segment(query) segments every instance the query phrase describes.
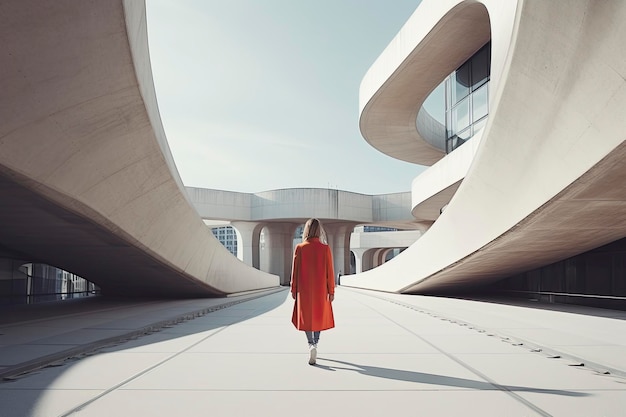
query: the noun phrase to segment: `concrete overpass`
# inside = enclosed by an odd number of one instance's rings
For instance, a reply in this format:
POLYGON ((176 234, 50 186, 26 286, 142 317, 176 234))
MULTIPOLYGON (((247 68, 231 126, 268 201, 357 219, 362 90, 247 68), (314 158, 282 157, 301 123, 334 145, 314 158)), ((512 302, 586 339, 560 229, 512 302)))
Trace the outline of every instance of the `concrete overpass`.
MULTIPOLYGON (((243 246, 243 261, 256 268, 265 269, 262 265, 268 265, 267 272, 280 276, 282 284, 287 284, 290 278, 294 231, 309 218, 316 217, 322 220, 328 235, 328 241, 333 251, 335 271, 350 272, 350 239, 355 226, 364 224, 398 228, 402 230, 427 230, 428 222, 417 222, 411 214, 411 194, 407 192, 379 195, 367 195, 332 189, 283 189, 254 193, 243 193, 190 187, 186 187, 189 199, 203 219, 227 221, 239 232, 243 246), (264 229, 265 243, 264 263, 261 258, 260 235, 264 229)), ((402 237, 393 247, 407 247, 416 240, 419 232, 411 232, 411 243, 401 234, 390 236, 402 237)), ((381 240, 380 246, 371 246, 366 249, 389 247, 390 240, 387 236, 387 241, 381 240)), ((354 252, 360 266, 361 253, 360 246, 354 252)), ((381 263, 372 261, 366 263, 370 268, 381 263)), ((377 245, 370 241, 369 245, 377 245)))
POLYGON ((352 233, 350 241, 350 250, 354 254, 355 262, 355 273, 359 273, 370 270, 383 264, 387 261, 388 256, 391 251, 398 249, 404 250, 414 244, 422 235, 424 231, 416 230, 404 230, 400 231, 363 232, 357 231, 352 233))

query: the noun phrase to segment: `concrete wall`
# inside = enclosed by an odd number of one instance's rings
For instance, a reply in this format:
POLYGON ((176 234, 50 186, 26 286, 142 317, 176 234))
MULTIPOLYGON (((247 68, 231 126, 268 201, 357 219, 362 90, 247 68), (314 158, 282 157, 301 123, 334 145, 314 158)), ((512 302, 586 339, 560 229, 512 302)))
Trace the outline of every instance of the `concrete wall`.
POLYGON ((202 218, 214 220, 264 222, 291 220, 303 222, 312 217, 328 220, 340 220, 363 224, 385 224, 396 225, 400 228, 416 228, 416 220, 411 214, 411 192, 376 195, 368 195, 332 189, 318 189, 312 188, 271 190, 252 194, 188 187, 186 189, 191 202, 202 218))
POLYGON ((148 54, 144 2, 133 1, 86 2, 75 0, 48 2, 12 0, 0 4, 0 52, 4 58, 0 75, 0 177, 3 205, 0 209, 1 244, 30 257, 72 272, 98 284, 105 293, 136 295, 217 295, 278 285, 278 278, 255 270, 230 255, 214 237, 190 204, 174 165, 159 118, 148 54))
POLYGON ((392 232, 366 232, 360 233, 354 232, 351 234, 350 245, 351 249, 358 248, 362 249, 375 248, 405 248, 410 246, 417 241, 421 235, 421 231, 394 231, 392 232))
MULTIPOLYGON (((626 233, 625 144, 626 121, 623 111, 626 105, 626 49, 622 47, 626 34, 626 3, 619 1, 549 1, 532 0, 504 2, 483 0, 488 16, 468 13, 468 21, 477 18, 490 26, 492 52, 489 119, 476 153, 464 179, 445 211, 417 242, 393 260, 372 271, 342 280, 342 284, 390 291, 413 292, 428 291, 486 282, 563 259, 623 237, 626 233)), ((372 73, 388 75, 362 90, 361 103, 366 103, 361 115, 361 127, 377 125, 388 104, 397 99, 400 106, 420 106, 426 94, 408 104, 387 94, 403 90, 403 83, 430 81, 433 88, 440 82, 440 77, 429 77, 427 71, 450 73, 450 61, 462 61, 473 54, 472 50, 458 51, 458 25, 449 25, 480 2, 424 0, 405 27, 376 63, 372 73), (428 61, 435 46, 450 53, 448 62, 428 61), (432 66, 416 73, 409 63, 427 60, 432 66), (420 27, 422 35, 418 39, 406 29, 420 27)))

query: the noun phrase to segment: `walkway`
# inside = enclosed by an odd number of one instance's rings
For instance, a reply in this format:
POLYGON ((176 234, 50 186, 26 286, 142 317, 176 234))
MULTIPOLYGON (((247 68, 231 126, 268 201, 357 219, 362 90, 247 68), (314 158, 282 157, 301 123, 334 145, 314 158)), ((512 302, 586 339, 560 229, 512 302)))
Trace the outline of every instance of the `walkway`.
POLYGON ((107 335, 106 329, 133 328, 133 323, 123 317, 136 317, 135 328, 146 327, 146 318, 158 311, 161 325, 123 342, 121 332, 95 351, 68 359, 0 383, 0 414, 4 417, 43 416, 258 416, 378 416, 389 414, 436 416, 622 416, 626 407, 626 313, 568 306, 565 311, 472 301, 378 293, 339 287, 334 305, 338 328, 322 333, 317 366, 308 366, 305 336, 294 330, 289 321, 293 302, 284 289, 266 296, 251 294, 249 299, 198 300, 119 306, 88 314, 38 320, 0 327, 2 359, 9 348, 15 352, 39 346, 39 356, 58 348, 58 342, 82 335, 94 350, 96 334, 107 335), (218 303, 235 303, 223 309, 218 303), (38 345, 35 334, 42 334, 38 345))

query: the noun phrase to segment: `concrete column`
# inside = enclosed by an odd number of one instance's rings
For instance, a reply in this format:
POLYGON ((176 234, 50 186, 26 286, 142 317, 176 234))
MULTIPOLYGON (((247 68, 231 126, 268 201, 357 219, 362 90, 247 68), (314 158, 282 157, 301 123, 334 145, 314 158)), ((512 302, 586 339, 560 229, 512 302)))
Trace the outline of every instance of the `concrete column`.
POLYGON ((375 249, 366 249, 362 256, 362 272, 373 269, 376 266, 374 262, 374 258, 376 251, 375 249))
POLYGON ((381 255, 381 264, 383 264, 387 262, 387 258, 390 252, 391 252, 395 249, 393 248, 388 248, 384 250, 383 251, 381 255))
POLYGON ((338 274, 347 275, 350 271, 350 237, 355 225, 354 223, 333 223, 329 224, 323 224, 327 235, 328 241, 332 251, 334 264, 335 278, 336 280, 338 274))
POLYGON ((377 250, 369 248, 368 249, 358 248, 354 248, 350 250, 355 254, 355 259, 356 263, 355 268, 355 273, 360 273, 372 269, 377 266, 374 261, 377 250))
POLYGON ((266 223, 264 231, 264 252, 263 257, 265 261, 262 265, 264 271, 280 276, 280 285, 289 285, 290 281, 293 251, 293 237, 298 224, 294 223, 266 223))
POLYGON ((377 267, 383 264, 384 262, 385 256, 388 249, 386 248, 380 248, 374 250, 373 261, 373 268, 377 267))
POLYGON ((355 257, 355 274, 357 274, 363 272, 363 266, 362 262, 363 260, 363 256, 367 249, 355 248, 353 249, 351 249, 351 250, 355 257))
POLYGON ((265 224, 264 223, 252 222, 237 221, 231 222, 231 226, 235 228, 238 233, 238 250, 237 257, 245 263, 257 269, 260 269, 260 233, 265 224))

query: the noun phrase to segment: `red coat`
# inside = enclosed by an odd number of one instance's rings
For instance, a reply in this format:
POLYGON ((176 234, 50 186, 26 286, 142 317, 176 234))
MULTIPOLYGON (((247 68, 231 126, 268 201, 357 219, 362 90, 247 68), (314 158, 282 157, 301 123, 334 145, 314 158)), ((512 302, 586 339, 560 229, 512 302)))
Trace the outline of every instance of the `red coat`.
POLYGON ((328 297, 329 294, 334 294, 335 289, 334 270, 331 250, 328 245, 324 244, 317 238, 310 238, 296 246, 294 254, 291 282, 291 291, 296 297, 292 318, 292 322, 298 330, 318 331, 334 328, 334 317, 331 303, 328 297))

